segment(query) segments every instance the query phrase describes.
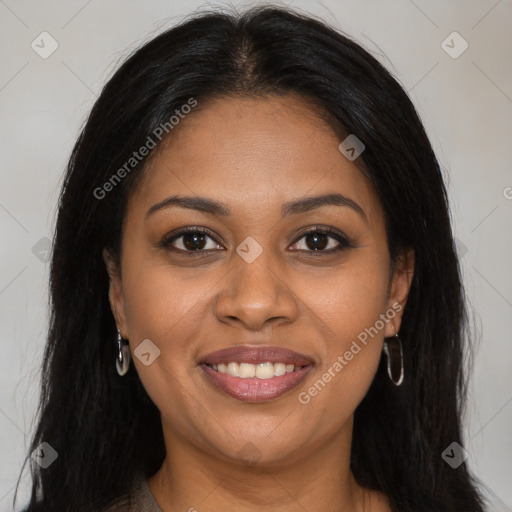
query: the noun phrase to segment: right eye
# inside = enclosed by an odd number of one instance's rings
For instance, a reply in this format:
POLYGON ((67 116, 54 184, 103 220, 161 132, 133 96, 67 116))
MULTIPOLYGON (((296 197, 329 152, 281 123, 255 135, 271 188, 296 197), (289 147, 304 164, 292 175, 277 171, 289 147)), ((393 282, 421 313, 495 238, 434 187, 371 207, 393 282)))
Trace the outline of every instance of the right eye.
POLYGON ((212 233, 206 228, 197 226, 195 227, 188 227, 165 237, 161 242, 161 246, 175 252, 190 253, 199 253, 216 251, 220 245, 217 241, 212 233), (209 248, 207 247, 208 243, 209 238, 212 242, 209 248))

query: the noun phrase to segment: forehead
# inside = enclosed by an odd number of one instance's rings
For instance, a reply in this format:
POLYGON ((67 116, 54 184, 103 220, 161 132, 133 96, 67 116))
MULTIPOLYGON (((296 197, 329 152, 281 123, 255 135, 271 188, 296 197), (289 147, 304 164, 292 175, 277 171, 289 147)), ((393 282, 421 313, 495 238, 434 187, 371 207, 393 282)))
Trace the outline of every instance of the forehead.
POLYGON ((200 104, 176 126, 150 161, 143 178, 138 185, 131 198, 132 207, 148 207, 172 194, 208 196, 233 205, 232 210, 239 216, 255 214, 255 209, 274 202, 281 203, 292 198, 330 193, 337 191, 365 204, 368 215, 379 214, 380 207, 372 186, 355 164, 343 156, 338 148, 341 140, 315 107, 297 96, 272 96, 263 98, 220 98, 200 104))

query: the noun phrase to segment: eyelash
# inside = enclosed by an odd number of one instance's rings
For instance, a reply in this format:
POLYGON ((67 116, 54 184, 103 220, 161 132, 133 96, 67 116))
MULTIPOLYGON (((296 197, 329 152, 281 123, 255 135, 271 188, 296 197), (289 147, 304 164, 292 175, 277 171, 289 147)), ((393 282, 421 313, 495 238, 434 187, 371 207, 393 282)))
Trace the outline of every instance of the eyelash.
MULTIPOLYGON (((336 240, 339 244, 336 248, 327 250, 310 250, 298 249, 293 252, 303 252, 310 253, 315 256, 326 255, 330 255, 346 249, 355 247, 350 240, 342 233, 329 227, 315 226, 301 234, 292 245, 296 244, 308 235, 312 233, 319 233, 330 237, 336 240)), ((216 252, 218 249, 211 249, 192 251, 175 248, 171 245, 174 241, 187 234, 202 234, 206 235, 219 245, 222 245, 216 239, 212 232, 206 228, 198 226, 184 228, 178 232, 163 238, 160 244, 162 247, 177 253, 187 253, 193 256, 200 256, 212 252, 216 252)))

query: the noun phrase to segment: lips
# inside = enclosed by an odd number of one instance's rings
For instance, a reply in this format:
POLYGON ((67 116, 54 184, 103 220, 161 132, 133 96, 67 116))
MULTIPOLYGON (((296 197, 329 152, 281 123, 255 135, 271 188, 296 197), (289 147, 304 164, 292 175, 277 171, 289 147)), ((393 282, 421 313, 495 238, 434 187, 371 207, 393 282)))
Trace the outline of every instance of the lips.
POLYGON ((299 385, 306 376, 314 367, 313 359, 303 354, 282 347, 272 346, 260 347, 234 346, 208 354, 201 360, 200 365, 210 383, 214 385, 222 392, 238 400, 249 402, 261 402, 273 400, 283 395, 299 385), (259 371, 259 367, 268 370, 269 365, 288 371, 277 371, 275 375, 259 371), (256 366, 256 377, 253 372, 256 366))

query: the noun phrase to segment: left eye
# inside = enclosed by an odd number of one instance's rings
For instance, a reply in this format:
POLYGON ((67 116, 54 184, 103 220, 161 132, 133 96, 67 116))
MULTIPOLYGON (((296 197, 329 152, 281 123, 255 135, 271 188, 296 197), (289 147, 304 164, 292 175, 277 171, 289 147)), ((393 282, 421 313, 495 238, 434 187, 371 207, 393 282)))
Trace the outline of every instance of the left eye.
POLYGON ((304 250, 307 252, 330 253, 343 249, 349 246, 348 240, 342 235, 330 229, 315 228, 303 234, 294 245, 300 245, 299 242, 303 240, 303 245, 305 245, 307 249, 299 248, 294 250, 304 250))

